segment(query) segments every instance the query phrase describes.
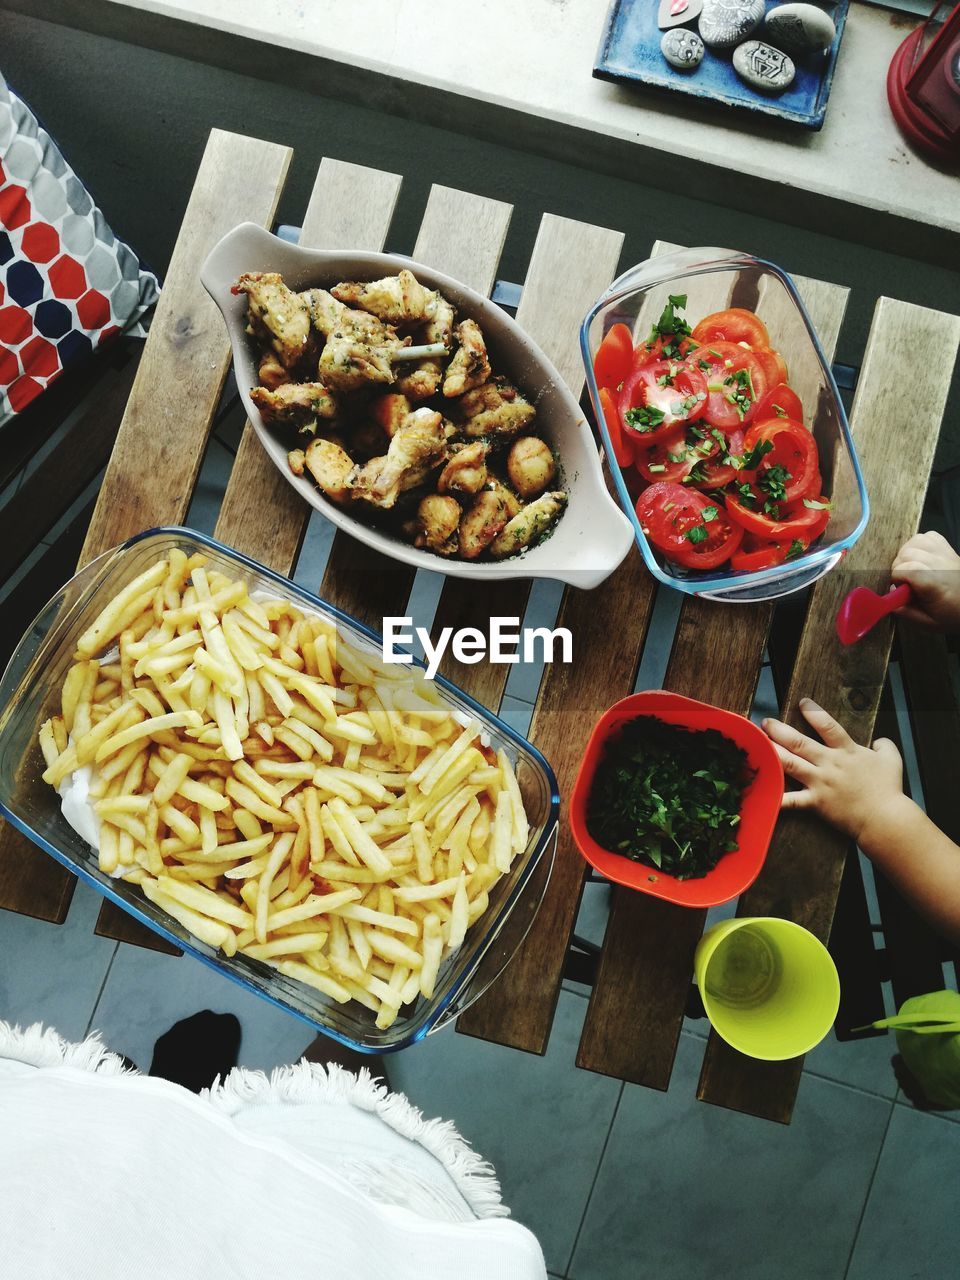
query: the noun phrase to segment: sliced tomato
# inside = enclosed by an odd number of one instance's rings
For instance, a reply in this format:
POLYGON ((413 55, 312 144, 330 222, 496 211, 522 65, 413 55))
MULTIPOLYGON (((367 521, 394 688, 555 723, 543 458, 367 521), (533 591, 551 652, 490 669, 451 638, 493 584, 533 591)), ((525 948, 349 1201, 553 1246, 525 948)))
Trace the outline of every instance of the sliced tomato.
POLYGON ((778 350, 767 347, 753 347, 752 350, 755 357, 764 369, 764 373, 768 386, 775 386, 788 381, 788 373, 786 363, 778 350))
POLYGON ((776 516, 764 513, 762 508, 767 496, 751 487, 750 498, 755 505, 749 505, 744 494, 728 489, 726 496, 726 505, 730 518, 746 531, 766 541, 790 541, 797 538, 806 538, 809 542, 821 534, 828 523, 830 515, 828 499, 822 497, 812 500, 827 505, 823 507, 807 507, 802 499, 796 503, 779 507, 776 516))
MULTIPOLYGON (((743 455, 745 437, 743 431, 738 428, 726 435, 720 431, 726 442, 722 447, 718 441, 716 451, 703 461, 700 470, 703 476, 702 487, 706 489, 716 489, 721 488, 739 476, 739 471, 729 460, 730 456, 738 457, 743 455)), ((719 432, 719 428, 706 428, 712 438, 715 431, 719 432)))
POLYGON ((635 437, 633 443, 634 462, 638 470, 650 483, 665 482, 691 482, 687 478, 696 466, 698 478, 692 483, 706 487, 719 487, 708 481, 710 467, 717 464, 712 462, 726 445, 722 432, 718 441, 710 432, 691 424, 658 442, 650 445, 643 437, 635 437))
POLYGON ((599 387, 616 391, 628 375, 633 362, 633 338, 630 330, 624 323, 617 323, 604 336, 594 359, 594 374, 599 387))
POLYGON ((766 327, 755 312, 742 308, 730 308, 710 314, 703 318, 692 330, 692 337, 701 344, 722 341, 737 343, 745 342, 751 347, 769 348, 769 335, 766 327))
POLYGON ((610 439, 612 450, 618 464, 622 467, 629 466, 633 459, 633 453, 629 443, 624 437, 619 413, 613 392, 605 386, 600 388, 600 399, 605 423, 610 439))
POLYGON ((640 474, 651 484, 662 482, 679 483, 697 461, 695 455, 690 456, 683 429, 651 445, 640 437, 633 437, 633 461, 640 474))
POLYGON ((772 541, 758 539, 746 533, 740 547, 731 558, 731 566, 735 571, 754 572, 779 565, 803 553, 809 545, 810 539, 806 537, 800 537, 792 540, 772 541))
POLYGON ((662 359, 683 360, 694 352, 698 345, 691 337, 682 335, 665 337, 661 336, 637 344, 633 358, 633 366, 638 367, 651 359, 662 359), (669 356, 664 355, 664 350, 669 350, 669 356))
POLYGON ((619 397, 620 416, 627 438, 639 437, 648 443, 659 442, 677 431, 678 426, 695 421, 702 416, 707 398, 706 384, 701 372, 681 362, 651 359, 634 369, 625 382, 619 397))
POLYGON ((747 425, 754 417, 757 403, 766 393, 767 385, 762 367, 749 350, 734 343, 718 341, 703 345, 688 360, 688 366, 696 367, 705 379, 708 393, 704 416, 710 424, 726 431, 747 425))
POLYGON ((757 469, 755 483, 768 499, 781 503, 790 504, 812 492, 815 485, 819 491, 818 451, 812 434, 801 424, 789 418, 774 418, 755 422, 746 432, 744 442, 746 453, 750 452, 762 441, 772 446, 763 457, 757 469))
POLYGON ((784 417, 803 424, 803 409, 800 397, 782 380, 779 384, 772 386, 758 402, 754 417, 758 421, 769 418, 784 417))
POLYGON ((723 507, 696 491, 675 483, 657 481, 642 492, 636 504, 637 515, 645 532, 652 544, 671 560, 686 567, 704 570, 712 569, 727 561, 742 541, 743 530, 729 520, 723 507))

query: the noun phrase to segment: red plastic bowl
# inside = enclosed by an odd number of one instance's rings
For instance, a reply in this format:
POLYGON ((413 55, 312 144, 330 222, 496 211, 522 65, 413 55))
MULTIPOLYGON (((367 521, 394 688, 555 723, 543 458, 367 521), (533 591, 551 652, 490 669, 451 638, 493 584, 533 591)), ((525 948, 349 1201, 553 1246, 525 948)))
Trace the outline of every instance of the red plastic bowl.
POLYGON ((570 798, 570 823, 573 837, 582 855, 598 872, 611 881, 686 907, 707 908, 729 901, 744 892, 756 878, 764 862, 778 815, 784 789, 784 772, 773 745, 761 729, 746 718, 702 702, 665 691, 647 691, 622 699, 604 713, 591 734, 570 798), (702 878, 683 880, 603 848, 588 834, 586 818, 588 799, 606 741, 626 723, 642 715, 655 716, 665 722, 696 730, 716 729, 745 750, 755 777, 744 794, 738 836, 739 849, 723 856, 715 868, 702 878))

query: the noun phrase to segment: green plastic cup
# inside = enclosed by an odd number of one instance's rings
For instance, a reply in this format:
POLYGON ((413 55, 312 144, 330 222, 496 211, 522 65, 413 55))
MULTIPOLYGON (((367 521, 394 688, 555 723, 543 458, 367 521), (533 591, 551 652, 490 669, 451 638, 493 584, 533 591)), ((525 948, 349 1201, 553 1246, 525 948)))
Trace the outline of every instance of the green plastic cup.
POLYGON ((773 917, 745 917, 723 921, 706 932, 698 944, 695 957, 695 973, 705 1011, 716 1032, 733 1047, 746 1055, 763 1060, 784 1060, 805 1054, 819 1043, 832 1027, 839 1006, 840 986, 836 967, 825 946, 810 932, 793 922, 773 917))

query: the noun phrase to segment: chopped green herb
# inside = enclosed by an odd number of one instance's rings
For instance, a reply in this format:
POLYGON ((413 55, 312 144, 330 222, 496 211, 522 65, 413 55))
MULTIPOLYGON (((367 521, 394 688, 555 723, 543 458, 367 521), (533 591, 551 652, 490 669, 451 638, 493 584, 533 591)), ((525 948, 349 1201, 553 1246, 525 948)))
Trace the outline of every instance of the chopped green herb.
POLYGON ((781 418, 785 418, 788 416, 785 410, 780 406, 774 403, 773 408, 777 417, 781 418))
POLYGON ((698 359, 697 363, 700 369, 705 371, 710 369, 711 367, 710 363, 702 359, 698 359))
POLYGON ((666 467, 665 464, 650 464, 647 469, 652 473, 662 473, 666 471, 666 467))
POLYGON ((753 470, 757 467, 764 456, 773 450, 773 443, 768 440, 761 440, 742 458, 742 469, 753 470))
POLYGON ((686 531, 684 536, 694 545, 704 542, 708 539, 709 533, 703 524, 699 524, 692 527, 686 531))
POLYGON ((780 465, 773 465, 764 471, 758 480, 758 486, 768 494, 770 499, 777 502, 784 501, 786 497, 786 484, 792 478, 792 474, 780 465))
POLYGON ((587 807, 587 826, 592 837, 605 848, 683 879, 703 877, 727 853, 738 849, 736 837, 743 794, 753 777, 744 751, 716 730, 692 731, 645 715, 627 723, 607 744, 595 776, 587 807))
POLYGON ((626 423, 632 428, 640 433, 645 433, 651 431, 661 424, 665 417, 665 412, 654 406, 640 406, 628 410, 624 416, 626 423))
POLYGON ((670 338, 675 340, 663 346, 663 356, 668 359, 679 354, 676 338, 691 335, 691 326, 676 313, 685 309, 688 295, 683 295, 670 295, 658 321, 652 328, 648 342, 653 343, 659 337, 670 338))
POLYGON ((831 509, 832 504, 829 500, 825 501, 816 500, 808 498, 803 498, 803 504, 806 508, 816 510, 827 510, 831 509))
POLYGON ((714 521, 718 515, 718 508, 715 506, 706 506, 703 510, 701 514, 704 522, 707 523, 714 521))
POLYGON ((684 480, 693 483, 705 483, 707 479, 707 475, 700 461, 691 468, 684 480))
POLYGON ((806 544, 800 539, 793 539, 785 557, 786 561, 796 558, 804 552, 806 548, 806 544))

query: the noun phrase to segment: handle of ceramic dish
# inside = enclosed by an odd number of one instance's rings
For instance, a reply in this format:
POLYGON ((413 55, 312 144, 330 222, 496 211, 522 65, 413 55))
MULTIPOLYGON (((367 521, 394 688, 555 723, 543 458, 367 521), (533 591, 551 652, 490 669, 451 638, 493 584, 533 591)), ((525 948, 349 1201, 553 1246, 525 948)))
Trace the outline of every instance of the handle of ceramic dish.
POLYGON ((633 526, 617 504, 603 488, 591 509, 589 537, 583 538, 583 553, 549 576, 580 589, 594 589, 610 576, 624 560, 634 543, 633 526))

